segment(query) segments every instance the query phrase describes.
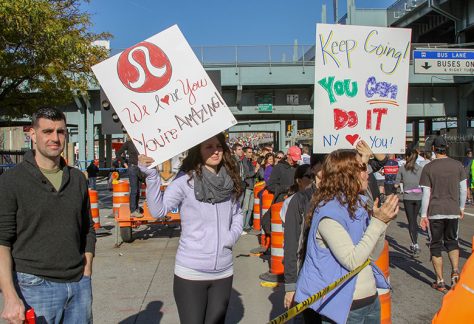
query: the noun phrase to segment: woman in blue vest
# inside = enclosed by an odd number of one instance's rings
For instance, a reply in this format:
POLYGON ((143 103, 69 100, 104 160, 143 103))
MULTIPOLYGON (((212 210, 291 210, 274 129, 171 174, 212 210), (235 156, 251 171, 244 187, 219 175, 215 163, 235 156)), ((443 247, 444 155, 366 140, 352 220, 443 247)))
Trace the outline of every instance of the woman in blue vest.
MULTIPOLYGON (((367 167, 355 150, 338 150, 329 154, 322 167, 322 179, 319 187, 313 196, 311 208, 306 220, 309 230, 306 234, 306 253, 305 260, 297 281, 295 300, 301 302, 364 263, 367 259, 376 260, 383 249, 386 228, 389 222, 396 217, 398 210, 398 198, 394 195, 389 195, 384 204, 379 208, 376 199, 373 209, 373 216, 369 217, 366 205, 366 199, 363 195, 368 185, 367 167)), ((358 275, 314 303, 304 312, 305 322, 311 323, 322 321, 322 323, 380 323, 380 305, 377 294, 377 288, 390 288, 380 271, 374 264, 364 268, 358 275)))

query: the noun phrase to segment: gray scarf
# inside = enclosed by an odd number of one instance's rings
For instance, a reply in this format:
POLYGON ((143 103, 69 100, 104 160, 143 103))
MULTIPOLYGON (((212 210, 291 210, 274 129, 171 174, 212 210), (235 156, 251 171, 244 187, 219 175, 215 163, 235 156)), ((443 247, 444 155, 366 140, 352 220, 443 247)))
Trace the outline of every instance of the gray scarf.
POLYGON ((218 203, 228 199, 232 192, 234 188, 234 183, 232 179, 228 174, 225 167, 223 165, 217 174, 210 172, 204 165, 201 170, 201 176, 194 175, 194 190, 195 196, 198 201, 209 203, 218 203))

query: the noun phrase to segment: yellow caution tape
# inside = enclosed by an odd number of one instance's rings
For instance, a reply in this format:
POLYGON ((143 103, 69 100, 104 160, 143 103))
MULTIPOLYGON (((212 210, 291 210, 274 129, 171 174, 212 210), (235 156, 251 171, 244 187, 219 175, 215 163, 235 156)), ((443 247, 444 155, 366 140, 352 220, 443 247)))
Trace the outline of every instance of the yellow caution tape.
POLYGON ((273 282, 264 281, 260 282, 261 287, 273 288, 278 286, 279 285, 278 282, 273 282))
POLYGON ((340 285, 356 275, 365 267, 370 264, 370 260, 366 260, 365 263, 343 276, 307 299, 291 308, 286 312, 273 319, 266 324, 279 324, 284 323, 293 318, 302 312, 312 304, 340 285))

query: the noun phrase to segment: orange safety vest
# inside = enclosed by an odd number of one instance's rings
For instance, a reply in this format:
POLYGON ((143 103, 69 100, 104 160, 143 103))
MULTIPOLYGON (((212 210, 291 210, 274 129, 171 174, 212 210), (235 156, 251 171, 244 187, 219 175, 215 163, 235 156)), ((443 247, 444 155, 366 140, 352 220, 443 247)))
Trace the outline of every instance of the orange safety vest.
POLYGON ((455 287, 452 289, 444 296, 440 310, 435 315, 431 324, 457 323, 467 323, 472 322, 474 315, 474 257, 471 255, 464 265, 462 272, 461 272, 459 280, 455 287))

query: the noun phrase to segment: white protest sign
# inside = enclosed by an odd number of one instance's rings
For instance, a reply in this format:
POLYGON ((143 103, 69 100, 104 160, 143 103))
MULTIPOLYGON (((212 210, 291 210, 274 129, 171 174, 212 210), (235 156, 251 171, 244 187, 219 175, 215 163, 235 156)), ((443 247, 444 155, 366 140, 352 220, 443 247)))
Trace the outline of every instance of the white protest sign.
POLYGON ((171 158, 237 123, 234 117, 187 42, 178 27, 175 25, 94 66, 93 71, 139 152, 154 158, 156 165, 171 158))
POLYGON ((409 72, 411 30, 407 29, 341 25, 317 24, 316 33, 314 127, 314 153, 328 153, 340 148, 353 148, 360 139, 365 140, 375 153, 405 153, 405 147, 408 80, 409 72))

